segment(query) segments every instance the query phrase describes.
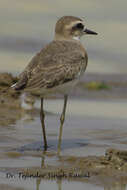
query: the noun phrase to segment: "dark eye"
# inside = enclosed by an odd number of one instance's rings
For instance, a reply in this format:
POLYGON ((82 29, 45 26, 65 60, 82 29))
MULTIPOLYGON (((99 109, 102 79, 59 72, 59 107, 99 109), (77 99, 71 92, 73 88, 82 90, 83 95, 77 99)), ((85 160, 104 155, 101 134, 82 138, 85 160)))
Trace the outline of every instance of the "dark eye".
POLYGON ((83 29, 84 27, 85 26, 81 23, 79 23, 74 26, 78 29, 83 29))

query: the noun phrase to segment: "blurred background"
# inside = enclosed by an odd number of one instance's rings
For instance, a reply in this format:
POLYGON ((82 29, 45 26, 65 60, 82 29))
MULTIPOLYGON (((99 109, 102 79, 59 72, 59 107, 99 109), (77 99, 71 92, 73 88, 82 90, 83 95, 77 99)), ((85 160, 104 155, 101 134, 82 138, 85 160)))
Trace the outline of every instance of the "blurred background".
MULTIPOLYGON (((72 190, 77 189, 84 189, 84 184, 87 189, 95 190, 114 189, 127 189, 127 180, 126 172, 118 177, 113 181, 107 176, 112 187, 107 188, 105 185, 106 180, 103 175, 99 174, 100 178, 100 182, 93 177, 89 182, 78 181, 70 182, 64 181, 60 184, 51 180, 49 181, 45 180, 38 182, 34 179, 30 180, 12 179, 5 178, 6 174, 13 172, 14 174, 27 168, 33 169, 42 167, 42 162, 45 157, 45 163, 52 166, 57 166, 62 162, 51 152, 56 152, 57 148, 57 142, 59 131, 59 118, 63 104, 63 99, 50 99, 44 101, 44 108, 46 112, 46 130, 48 141, 48 150, 52 154, 46 155, 38 152, 42 150, 42 133, 39 115, 40 109, 40 102, 37 98, 34 106, 34 98, 27 97, 26 102, 31 108, 31 110, 22 109, 20 96, 14 92, 1 93, 1 92, 16 82, 17 78, 2 72, 7 72, 16 75, 23 71, 25 67, 37 52, 53 39, 54 35, 55 22, 62 16, 67 15, 81 17, 86 22, 86 27, 98 33, 98 36, 84 36, 81 40, 88 53, 89 63, 84 78, 72 93, 68 103, 66 119, 64 127, 62 143, 62 156, 73 156, 76 158, 86 156, 97 156, 104 155, 107 148, 127 149, 127 55, 127 1, 125 0, 68 0, 11 0, 0 0, 0 185, 0 189, 13 190, 30 190, 41 189, 45 189, 60 190, 68 189, 72 190), (100 183, 101 187, 94 185, 100 183)), ((98 174, 99 168, 97 162, 97 172, 93 172, 98 174)), ((118 170, 121 166, 120 163, 118 158, 119 165, 118 170)), ((114 179, 115 174, 111 171, 114 179)))
POLYGON ((5 1, 0 0, 0 72, 9 72, 17 74, 21 72, 31 59, 44 45, 52 40, 54 35, 54 27, 57 20, 62 16, 67 15, 71 15, 80 17, 85 20, 87 28, 91 29, 98 32, 99 36, 85 36, 82 40, 83 45, 85 46, 88 52, 89 60, 89 64, 86 72, 117 73, 127 73, 127 36, 126 38, 127 30, 127 0, 112 0, 108 1, 94 0, 77 0, 64 1, 52 0, 54 1, 46 0, 21 0, 3 0, 5 1))

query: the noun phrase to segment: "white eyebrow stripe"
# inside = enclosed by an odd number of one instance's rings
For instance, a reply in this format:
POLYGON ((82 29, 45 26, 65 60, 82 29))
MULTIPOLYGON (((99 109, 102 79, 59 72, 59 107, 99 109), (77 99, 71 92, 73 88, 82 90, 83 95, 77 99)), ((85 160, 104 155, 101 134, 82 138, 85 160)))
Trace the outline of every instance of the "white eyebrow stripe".
POLYGON ((75 25, 80 23, 84 25, 85 24, 81 21, 75 21, 71 22, 71 24, 65 26, 66 30, 67 29, 74 26, 75 25))

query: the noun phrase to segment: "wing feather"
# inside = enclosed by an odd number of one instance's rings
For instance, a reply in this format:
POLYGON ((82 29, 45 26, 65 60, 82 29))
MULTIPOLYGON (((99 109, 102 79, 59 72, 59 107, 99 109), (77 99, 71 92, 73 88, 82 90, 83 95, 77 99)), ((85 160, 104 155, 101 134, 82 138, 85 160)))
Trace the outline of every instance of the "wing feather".
POLYGON ((15 89, 19 89, 30 90, 34 89, 45 88, 45 89, 55 87, 69 81, 74 80, 77 76, 81 69, 85 70, 87 63, 87 54, 84 52, 82 52, 82 48, 79 46, 78 48, 76 43, 73 43, 69 44, 66 42, 59 42, 53 41, 53 42, 49 44, 46 48, 42 49, 41 52, 36 55, 29 64, 26 68, 24 72, 20 74, 19 80, 17 84, 15 85, 15 89))

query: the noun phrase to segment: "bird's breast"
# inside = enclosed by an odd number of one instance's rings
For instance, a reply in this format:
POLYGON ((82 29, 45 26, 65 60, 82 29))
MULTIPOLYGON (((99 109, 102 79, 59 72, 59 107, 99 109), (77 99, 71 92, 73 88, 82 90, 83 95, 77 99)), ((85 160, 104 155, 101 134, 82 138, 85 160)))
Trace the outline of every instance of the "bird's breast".
POLYGON ((87 59, 84 57, 83 57, 78 66, 78 71, 76 77, 76 78, 80 78, 79 79, 83 76, 87 66, 87 59))

